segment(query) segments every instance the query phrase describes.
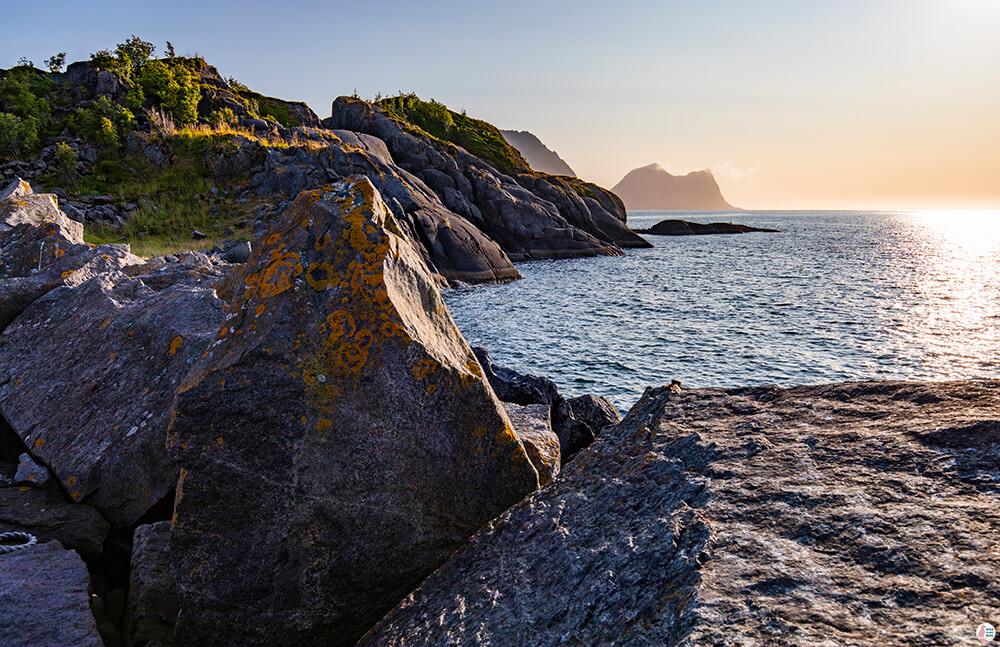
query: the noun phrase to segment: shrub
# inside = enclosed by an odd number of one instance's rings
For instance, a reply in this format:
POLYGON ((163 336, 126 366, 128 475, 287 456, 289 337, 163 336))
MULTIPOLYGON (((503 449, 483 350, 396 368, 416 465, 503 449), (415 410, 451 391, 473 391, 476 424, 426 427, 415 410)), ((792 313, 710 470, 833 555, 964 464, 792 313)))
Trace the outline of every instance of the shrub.
POLYGON ((132 129, 135 120, 133 113, 121 105, 111 102, 105 97, 99 97, 91 109, 80 108, 76 110, 71 121, 71 128, 81 137, 91 142, 105 147, 114 148, 118 147, 123 136, 132 129))
POLYGON ((189 124, 197 122, 197 106, 200 99, 200 88, 196 78, 183 64, 177 63, 172 64, 157 60, 147 62, 138 78, 138 84, 142 91, 144 99, 155 105, 162 105, 176 123, 189 124))
POLYGON ((207 120, 209 124, 218 129, 223 127, 232 125, 237 120, 234 113, 231 108, 226 107, 215 111, 214 111, 208 115, 207 120))
POLYGON ((51 113, 50 104, 41 96, 45 91, 46 81, 36 79, 36 73, 31 68, 16 68, 8 72, 0 82, 0 110, 24 118, 33 117, 38 123, 47 121, 51 113))
POLYGON ((20 117, 13 114, 0 112, 0 155, 9 159, 18 159, 25 153, 33 152, 38 147, 38 123, 33 117, 20 117))
POLYGON ((65 63, 66 56, 66 52, 61 52, 45 60, 45 63, 50 72, 55 73, 60 72, 65 63))
POLYGON ((79 160, 77 153, 65 143, 59 141, 55 148, 55 169, 54 173, 58 181, 66 188, 74 188, 79 180, 79 176, 76 169, 76 165, 79 160))

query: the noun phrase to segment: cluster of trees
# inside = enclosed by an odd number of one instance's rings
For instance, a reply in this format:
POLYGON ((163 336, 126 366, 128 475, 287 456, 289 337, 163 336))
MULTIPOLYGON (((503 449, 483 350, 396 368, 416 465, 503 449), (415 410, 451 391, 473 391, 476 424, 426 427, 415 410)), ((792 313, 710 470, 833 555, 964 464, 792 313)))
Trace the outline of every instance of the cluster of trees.
MULTIPOLYGON (((111 51, 101 50, 91 55, 91 62, 96 68, 113 72, 129 89, 119 103, 100 96, 90 107, 76 109, 68 117, 52 118, 52 101, 56 83, 34 67, 32 61, 22 58, 18 65, 5 73, 0 81, 0 158, 17 159, 36 152, 43 132, 53 136, 67 127, 76 135, 101 147, 118 148, 125 134, 135 127, 135 115, 144 108, 155 108, 178 125, 197 123, 200 88, 197 77, 191 68, 195 61, 176 56, 172 45, 168 41, 165 58, 154 59, 155 45, 134 35, 111 51)), ((44 61, 50 72, 60 72, 65 64, 66 54, 61 52, 44 61)), ((220 122, 231 115, 218 115, 220 122)))

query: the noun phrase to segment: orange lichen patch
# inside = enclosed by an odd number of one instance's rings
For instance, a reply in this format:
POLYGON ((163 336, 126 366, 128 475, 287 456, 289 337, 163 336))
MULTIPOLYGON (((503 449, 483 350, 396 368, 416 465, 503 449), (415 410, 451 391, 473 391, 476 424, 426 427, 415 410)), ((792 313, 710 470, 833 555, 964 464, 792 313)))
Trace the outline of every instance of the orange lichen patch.
POLYGON ((218 445, 222 445, 224 443, 223 438, 219 437, 215 439, 218 445))
POLYGON ((114 352, 109 355, 109 361, 113 361, 117 356, 117 353, 114 353, 114 352))
POLYGON ((34 442, 34 446, 35 448, 39 448, 42 446, 43 442, 43 438, 37 438, 34 442))
POLYGON ((56 258, 58 258, 64 255, 65 251, 57 248, 53 253, 56 258))
POLYGON ((248 288, 245 296, 249 299, 253 297, 255 292, 260 298, 268 298, 282 293, 293 287, 294 279, 303 273, 302 265, 298 262, 301 256, 293 252, 282 252, 275 250, 269 255, 269 262, 259 274, 249 274, 245 279, 248 288))
POLYGON ((129 337, 132 337, 134 334, 134 330, 130 330, 128 334, 129 337))
POLYGON ((317 238, 315 245, 315 250, 321 252, 325 250, 330 244, 331 238, 328 234, 323 234, 317 238))
POLYGON ((479 439, 484 437, 487 431, 485 427, 478 427, 472 431, 472 438, 479 439))
POLYGON ((417 363, 412 369, 413 374, 415 379, 419 381, 422 380, 432 373, 437 368, 437 363, 434 359, 427 358, 417 363))
POLYGON ((183 339, 182 336, 178 335, 171 341, 168 352, 169 355, 175 355, 177 351, 183 343, 183 339))
POLYGON ((474 376, 478 378, 482 378, 483 376, 480 365, 476 359, 471 358, 466 362, 465 368, 474 376))
POLYGON ((66 484, 71 487, 75 485, 77 480, 76 476, 71 476, 68 480, 67 478, 66 484))
POLYGON ((70 495, 73 501, 75 502, 79 500, 81 494, 79 491, 75 491, 70 494, 70 495))
POLYGON ((320 419, 315 428, 319 431, 324 431, 332 427, 332 420, 324 418, 320 419))
POLYGON ((300 419, 301 424, 304 426, 307 424, 308 420, 306 416, 302 416, 300 419))
POLYGON ((334 276, 334 269, 329 263, 321 262, 315 262, 310 264, 306 271, 305 276, 308 283, 312 288, 318 291, 322 291, 328 288, 333 280, 334 276))
POLYGON ((266 308, 267 307, 263 304, 259 304, 261 305, 258 305, 255 311, 255 317, 259 317, 265 312, 266 308))
POLYGON ((110 323, 111 321, 111 317, 108 317, 100 324, 99 329, 102 330, 106 328, 110 323))
POLYGON ((270 236, 266 239, 265 244, 268 245, 273 245, 277 243, 280 239, 280 233, 276 232, 270 236))
POLYGON ((435 384, 429 384, 427 388, 427 393, 429 394, 433 394, 437 389, 437 385, 435 384))
POLYGON ((336 310, 327 316, 325 324, 326 330, 329 331, 328 343, 332 344, 343 337, 349 337, 354 335, 357 329, 353 315, 345 310, 336 310))

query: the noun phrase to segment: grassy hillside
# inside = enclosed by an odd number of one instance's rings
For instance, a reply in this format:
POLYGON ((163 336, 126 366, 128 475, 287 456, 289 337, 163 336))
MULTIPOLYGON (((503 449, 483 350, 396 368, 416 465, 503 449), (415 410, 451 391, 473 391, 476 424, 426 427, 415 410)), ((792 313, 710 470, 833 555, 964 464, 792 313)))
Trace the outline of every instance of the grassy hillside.
POLYGON ((503 173, 531 172, 529 165, 520 153, 506 142, 499 130, 487 122, 469 117, 462 113, 456 113, 435 100, 425 101, 411 93, 377 100, 376 104, 398 119, 418 128, 436 139, 458 145, 474 155, 488 161, 503 173))

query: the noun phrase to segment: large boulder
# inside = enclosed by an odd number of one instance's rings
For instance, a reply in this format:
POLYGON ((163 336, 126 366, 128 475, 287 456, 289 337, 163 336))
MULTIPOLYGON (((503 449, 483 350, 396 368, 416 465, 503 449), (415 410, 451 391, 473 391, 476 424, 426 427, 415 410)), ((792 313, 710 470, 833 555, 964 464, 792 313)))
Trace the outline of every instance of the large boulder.
POLYGON ((0 232, 9 230, 18 225, 25 224, 36 226, 46 223, 56 223, 63 231, 70 242, 78 244, 83 243, 83 224, 66 217, 58 208, 55 194, 35 194, 27 182, 18 178, 6 186, 0 193, 0 232))
POLYGON ((80 284, 98 274, 140 264, 143 260, 131 254, 128 245, 90 245, 83 242, 81 224, 67 218, 57 209, 54 195, 48 194, 34 194, 26 182, 16 181, 1 193, 0 212, 5 215, 0 225, 0 332, 36 299, 59 286, 80 284))
POLYGON ((469 347, 458 332, 420 256, 403 237, 377 191, 363 176, 300 194, 255 246, 248 263, 219 289, 231 302, 230 319, 179 388, 167 443, 182 468, 172 526, 171 554, 181 605, 177 628, 178 644, 231 645, 349 645, 485 523, 538 487, 538 478, 469 347))
POLYGON ((76 553, 66 550, 56 540, 0 556, 0 643, 6 647, 104 647, 89 602, 90 579, 85 564, 76 553))
POLYGON ((130 526, 175 487, 178 471, 168 458, 165 447, 167 422, 176 388, 223 322, 223 305, 209 285, 199 284, 197 276, 157 293, 139 280, 114 271, 101 273, 78 287, 61 286, 33 302, 0 336, 0 410, 35 458, 49 467, 76 502, 84 501, 98 509, 116 527, 130 526))
POLYGON ((65 500, 61 492, 55 490, 20 487, 1 487, 0 492, 0 532, 27 532, 36 536, 42 542, 57 540, 65 547, 89 555, 100 553, 110 526, 96 509, 89 506, 70 503, 65 500))
POLYGON ((132 550, 125 636, 127 646, 146 645, 149 641, 158 640, 165 644, 174 644, 174 630, 179 609, 175 582, 169 556, 170 522, 165 521, 141 526, 135 530, 132 550))
POLYGON ((622 421, 621 415, 616 406, 611 401, 604 397, 589 394, 567 399, 567 403, 572 413, 572 417, 587 424, 594 434, 598 435, 602 430, 616 425, 622 421))
POLYGON ((681 390, 677 386, 648 390, 619 426, 606 432, 550 485, 519 504, 482 532, 367 634, 358 647, 449 645, 737 645, 968 645, 977 623, 991 620, 1000 604, 996 549, 1000 536, 1000 453, 1000 381, 927 384, 861 383, 809 387, 681 390))

